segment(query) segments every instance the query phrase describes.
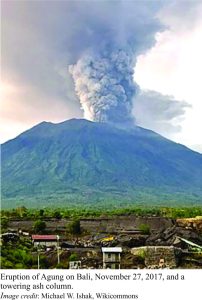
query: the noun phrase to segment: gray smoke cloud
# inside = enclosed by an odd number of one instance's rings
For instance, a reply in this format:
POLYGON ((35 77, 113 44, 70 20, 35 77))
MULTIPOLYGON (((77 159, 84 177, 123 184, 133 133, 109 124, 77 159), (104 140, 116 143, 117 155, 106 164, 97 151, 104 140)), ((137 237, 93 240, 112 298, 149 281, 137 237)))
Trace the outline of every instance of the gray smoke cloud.
POLYGON ((134 64, 132 55, 125 51, 121 50, 117 50, 99 58, 96 58, 92 56, 86 56, 82 58, 74 65, 70 66, 69 70, 73 77, 75 84, 75 89, 84 110, 84 117, 93 121, 119 123, 124 123, 129 125, 133 123, 132 108, 132 100, 136 90, 133 80, 133 68, 134 64))
POLYGON ((163 95, 155 91, 147 90, 141 90, 136 97, 134 103, 133 111, 136 117, 137 124, 146 128, 151 129, 169 138, 174 134, 182 130, 179 122, 183 120, 186 109, 190 108, 192 106, 184 101, 177 100, 171 95, 163 95))
MULTIPOLYGON (((175 119, 171 113, 170 122, 167 112, 168 107, 175 106, 173 102, 161 105, 162 97, 159 96, 157 101, 142 97, 137 97, 138 86, 131 84, 131 73, 136 63, 136 57, 151 48, 155 44, 154 33, 164 30, 158 20, 170 27, 181 28, 182 34, 200 20, 201 3, 197 1, 134 1, 87 0, 67 1, 4 1, 2 3, 2 80, 14 89, 13 95, 8 95, 1 113, 2 121, 5 125, 6 138, 8 139, 8 130, 13 132, 17 126, 10 121, 14 119, 23 124, 23 130, 43 120, 58 122, 72 117, 82 118, 79 102, 74 89, 75 85, 70 74, 67 70, 67 65, 74 65, 70 69, 75 72, 79 64, 84 64, 86 72, 82 71, 86 78, 85 80, 92 79, 93 68, 99 70, 98 61, 103 66, 103 59, 110 68, 106 67, 103 72, 108 83, 106 90, 116 96, 116 101, 106 109, 101 105, 103 113, 96 112, 96 118, 102 120, 109 117, 117 120, 118 116, 125 122, 131 118, 130 108, 135 105, 136 124, 153 129, 164 134, 178 131, 177 119, 182 117, 184 109, 179 108, 175 114, 175 119), (117 78, 123 78, 123 72, 115 78, 114 70, 111 63, 111 59, 113 52, 117 55, 123 53, 131 63, 128 70, 124 65, 126 77, 129 83, 117 78), (114 92, 117 86, 124 102, 122 105, 118 98, 118 92, 114 92), (132 105, 131 98, 135 98, 132 105), (128 83, 129 88, 125 91, 128 83)), ((98 110, 89 104, 83 108, 86 116, 89 110, 95 112, 98 110)), ((99 86, 100 91, 106 86, 99 86)), ((94 88, 94 84, 90 85, 94 88)))
POLYGON ((68 68, 74 80, 75 91, 80 101, 82 109, 84 110, 84 117, 93 121, 104 122, 110 122, 118 124, 134 125, 134 118, 132 113, 133 103, 133 99, 139 87, 134 82, 134 69, 138 54, 142 53, 154 44, 154 37, 156 32, 161 30, 162 28, 155 16, 158 9, 155 3, 146 1, 141 3, 136 1, 132 2, 125 1, 97 2, 92 1, 83 7, 81 4, 72 6, 72 16, 74 21, 79 19, 79 28, 76 28, 71 37, 73 40, 71 46, 74 50, 73 55, 76 61, 68 68), (77 41, 80 42, 78 47, 77 41))

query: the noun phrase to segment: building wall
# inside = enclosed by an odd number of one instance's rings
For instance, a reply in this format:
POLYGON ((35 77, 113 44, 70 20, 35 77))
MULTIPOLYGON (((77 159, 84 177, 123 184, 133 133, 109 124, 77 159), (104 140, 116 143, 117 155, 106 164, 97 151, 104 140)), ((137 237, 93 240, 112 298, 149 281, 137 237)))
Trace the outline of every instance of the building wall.
MULTIPOLYGON (((165 229, 171 227, 173 224, 173 220, 168 218, 158 217, 147 217, 125 216, 115 216, 117 217, 99 218, 86 218, 81 219, 81 227, 85 230, 89 231, 90 233, 105 232, 109 233, 114 232, 125 230, 131 230, 138 229, 141 224, 145 224, 149 225, 150 229, 157 232, 160 228, 165 229)), ((57 228, 58 231, 65 232, 67 227, 73 220, 60 219, 62 220, 48 219, 44 219, 45 223, 46 221, 47 230, 53 231, 57 228)), ((28 220, 12 220, 8 223, 10 228, 20 229, 24 231, 28 231, 34 226, 34 221, 28 220)))
POLYGON ((106 269, 120 269, 120 265, 121 257, 120 253, 106 252, 108 253, 104 252, 103 255, 103 268, 106 269))
POLYGON ((49 247, 53 246, 57 246, 57 241, 34 241, 34 246, 37 247, 37 245, 49 247))
POLYGON ((120 260, 120 253, 103 253, 103 261, 106 262, 119 262, 120 260))
POLYGON ((92 220, 94 219, 82 219, 81 222, 81 226, 86 230, 93 233, 94 232, 109 232, 107 233, 127 230, 131 230, 138 229, 140 225, 145 224, 149 226, 152 231, 158 231, 160 227, 161 228, 165 230, 165 229, 170 227, 174 225, 172 220, 168 218, 158 217, 146 217, 126 216, 118 216, 114 217, 111 217, 107 219, 103 219, 99 218, 92 220))
POLYGON ((151 268, 175 268, 177 267, 178 259, 178 249, 174 247, 164 246, 148 246, 146 247, 142 247, 134 248, 130 251, 133 255, 142 257, 144 260, 146 267, 151 268))
POLYGON ((120 269, 120 263, 104 263, 103 266, 104 269, 120 269))

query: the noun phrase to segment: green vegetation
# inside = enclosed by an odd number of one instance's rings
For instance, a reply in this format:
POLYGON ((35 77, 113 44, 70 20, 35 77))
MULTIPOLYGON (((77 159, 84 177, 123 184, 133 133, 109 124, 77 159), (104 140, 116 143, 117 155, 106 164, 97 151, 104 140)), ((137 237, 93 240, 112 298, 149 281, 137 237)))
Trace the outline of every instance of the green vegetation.
POLYGON ((69 268, 69 264, 66 260, 66 262, 61 262, 58 264, 57 264, 56 268, 59 269, 68 269, 69 268))
POLYGON ((1 232, 5 232, 3 231, 6 230, 8 226, 9 220, 9 218, 5 216, 4 215, 1 219, 1 232))
POLYGON ((1 268, 5 269, 19 269, 30 268, 37 264, 37 257, 32 256, 30 251, 32 247, 32 244, 22 239, 21 241, 17 242, 14 244, 9 242, 4 244, 3 245, 1 251, 1 268))
POLYGON ((46 228, 46 223, 45 222, 41 220, 37 220, 34 224, 34 229, 35 233, 42 233, 46 228))
MULTIPOLYGON (((111 209, 102 207, 95 208, 91 207, 84 208, 80 206, 76 207, 62 208, 56 210, 51 208, 37 209, 27 209, 25 217, 21 216, 18 208, 9 210, 2 210, 1 215, 2 229, 7 227, 10 219, 16 219, 38 220, 35 222, 41 221, 45 221, 49 218, 55 218, 55 215, 59 213, 61 218, 77 220, 81 218, 90 217, 98 217, 104 215, 112 216, 115 215, 125 215, 148 216, 159 216, 173 218, 190 218, 198 216, 202 216, 202 206, 182 207, 159 207, 137 206, 132 205, 124 208, 116 207, 111 209)), ((41 224, 41 222, 38 223, 41 224)))
POLYGON ((135 255, 144 261, 146 255, 145 251, 146 250, 141 248, 136 250, 136 254, 135 255))
POLYGON ((78 255, 76 253, 72 253, 69 257, 69 261, 77 261, 78 259, 78 255))
POLYGON ((62 216, 60 212, 58 211, 54 211, 53 216, 54 218, 58 219, 58 220, 62 218, 62 216))
POLYGON ((167 206, 172 207, 178 207, 182 206, 189 207, 202 205, 202 195, 197 189, 195 194, 189 191, 179 193, 174 190, 171 192, 166 192, 166 189, 146 188, 140 190, 134 186, 133 190, 127 191, 120 191, 118 192, 113 188, 98 190, 88 189, 84 188, 81 192, 77 189, 63 189, 59 192, 51 192, 45 191, 39 195, 30 195, 32 194, 17 196, 14 195, 7 197, 2 196, 2 209, 12 209, 19 206, 25 206, 30 209, 44 209, 44 207, 57 210, 59 208, 63 208, 65 207, 77 209, 82 207, 87 209, 91 208, 95 210, 98 209, 109 209, 107 210, 122 208, 128 208, 137 206, 146 207, 148 206, 159 207, 167 206))
POLYGON ((143 234, 150 234, 150 226, 146 224, 142 224, 139 226, 139 230, 141 230, 143 234))
POLYGON ((67 230, 70 234, 75 235, 79 235, 81 233, 80 220, 78 219, 73 220, 69 225, 68 224, 67 230))
MULTIPOLYGON (((1 268, 4 269, 37 269, 37 254, 33 252, 33 246, 31 242, 26 239, 21 238, 18 242, 14 243, 8 242, 3 244, 1 248, 1 268)), ((43 268, 47 268, 51 266, 47 259, 45 255, 41 254, 40 257, 40 267, 43 268)))
POLYGON ((44 209, 40 209, 39 212, 39 217, 43 217, 44 213, 44 209))
MULTIPOLYGON (((2 208, 25 207, 31 208, 56 207, 72 207, 117 208, 128 207, 134 205, 149 205, 157 206, 168 205, 173 206, 182 205, 202 205, 202 190, 201 186, 202 178, 202 155, 174 142, 170 141, 151 131, 141 128, 129 131, 118 129, 104 123, 89 122, 85 120, 71 120, 58 124, 44 122, 25 132, 16 138, 2 145, 2 208)), ((27 211, 20 211, 21 215, 26 215, 27 211)))

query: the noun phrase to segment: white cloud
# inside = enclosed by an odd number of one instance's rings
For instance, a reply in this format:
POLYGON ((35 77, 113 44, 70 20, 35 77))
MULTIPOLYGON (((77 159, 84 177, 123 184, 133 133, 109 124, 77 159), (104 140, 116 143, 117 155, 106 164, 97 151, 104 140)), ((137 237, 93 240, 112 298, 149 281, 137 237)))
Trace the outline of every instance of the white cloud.
POLYGON ((202 50, 202 9, 201 11, 202 3, 198 3, 187 2, 188 8, 183 2, 177 3, 172 2, 172 4, 162 11, 159 15, 160 20, 167 26, 166 31, 156 34, 156 45, 144 55, 139 56, 137 64, 135 77, 140 87, 157 91, 163 94, 173 95, 175 98, 184 100, 192 106, 186 112, 185 119, 181 122, 182 129, 180 133, 171 135, 175 141, 183 143, 189 146, 202 143, 202 134, 201 136, 202 120, 201 116, 202 108, 202 91, 201 87, 202 69, 202 60, 201 56, 202 50))
POLYGON ((59 96, 58 98, 54 97, 48 96, 40 90, 31 85, 24 85, 19 82, 14 84, 13 82, 2 82, 1 89, 1 97, 0 104, 1 108, 0 123, 0 133, 1 131, 0 142, 2 143, 9 139, 11 139, 15 137, 22 132, 28 129, 44 120, 47 121, 56 122, 56 123, 76 116, 81 118, 81 115, 73 105, 70 106, 66 105, 66 98, 64 101, 59 96))
POLYGON ((193 150, 198 152, 202 154, 202 144, 200 145, 190 145, 190 148, 193 149, 193 150))

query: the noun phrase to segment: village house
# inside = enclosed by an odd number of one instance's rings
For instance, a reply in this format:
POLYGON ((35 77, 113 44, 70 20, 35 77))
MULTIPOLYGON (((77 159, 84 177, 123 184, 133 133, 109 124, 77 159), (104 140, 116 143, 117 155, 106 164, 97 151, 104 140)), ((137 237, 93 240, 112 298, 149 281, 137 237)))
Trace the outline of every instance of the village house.
POLYGON ((32 235, 31 238, 33 243, 35 247, 42 246, 49 247, 56 246, 54 247, 59 247, 59 241, 60 239, 58 235, 32 235))
POLYGON ((103 258, 103 269, 120 269, 121 259, 122 248, 120 247, 104 247, 102 248, 103 258))
POLYGON ((69 264, 69 269, 81 269, 81 261, 70 261, 69 264))

